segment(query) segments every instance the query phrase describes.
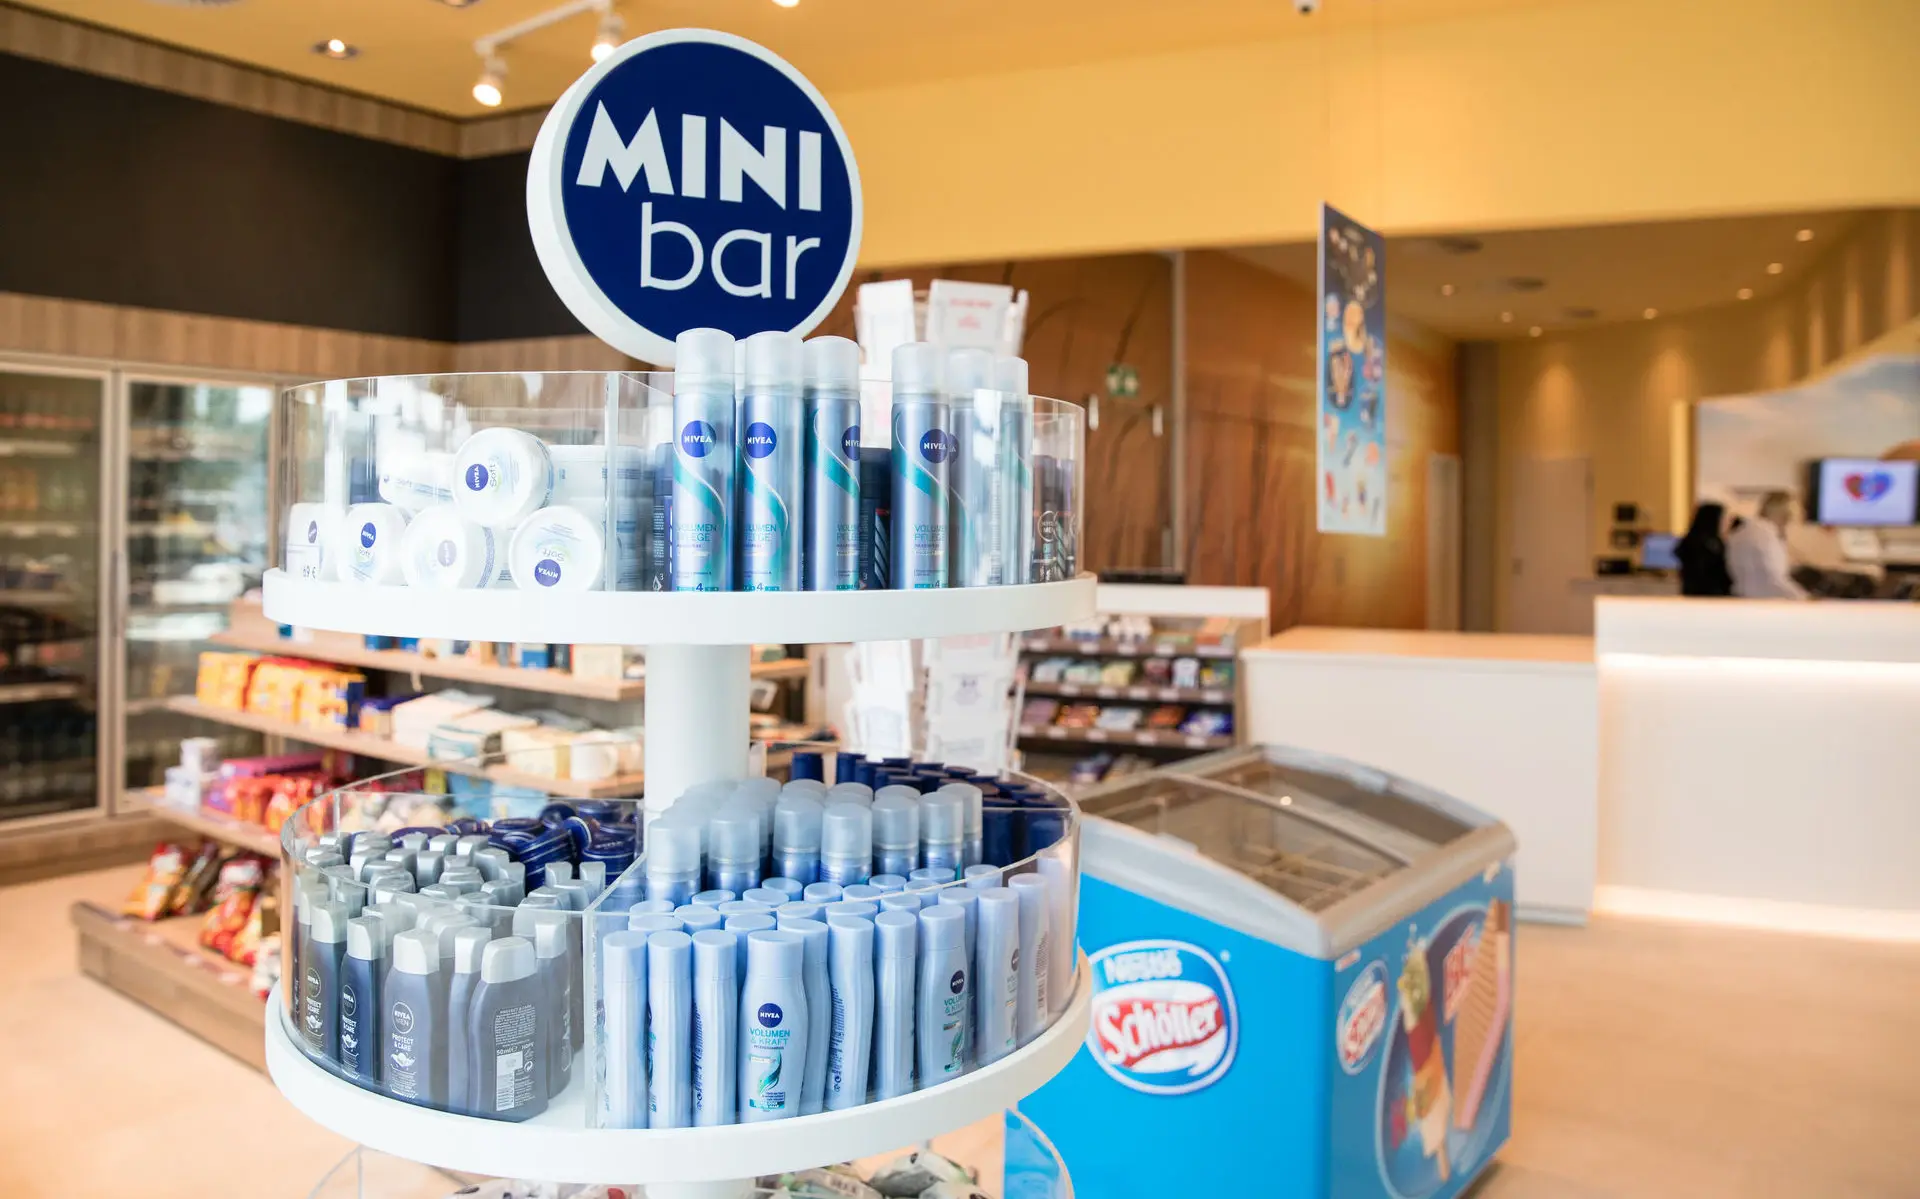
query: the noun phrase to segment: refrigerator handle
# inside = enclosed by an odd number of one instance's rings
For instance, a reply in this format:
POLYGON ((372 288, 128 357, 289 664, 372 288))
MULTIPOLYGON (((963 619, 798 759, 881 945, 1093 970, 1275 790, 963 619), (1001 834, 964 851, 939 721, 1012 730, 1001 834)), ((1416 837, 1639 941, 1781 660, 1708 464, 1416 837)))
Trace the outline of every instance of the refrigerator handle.
POLYGON ((128 625, 128 603, 125 586, 127 550, 123 546, 114 549, 109 556, 109 574, 106 592, 110 608, 112 637, 115 642, 124 644, 128 625))

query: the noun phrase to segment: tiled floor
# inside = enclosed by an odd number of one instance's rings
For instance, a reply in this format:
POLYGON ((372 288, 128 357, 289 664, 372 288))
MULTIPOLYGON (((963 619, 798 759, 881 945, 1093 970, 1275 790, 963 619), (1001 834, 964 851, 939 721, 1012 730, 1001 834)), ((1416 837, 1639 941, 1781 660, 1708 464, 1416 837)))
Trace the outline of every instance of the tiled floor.
MULTIPOLYGON (((1524 926, 1520 929, 1515 1136, 1478 1199, 1920 1199, 1920 949, 1623 921, 1601 921, 1584 930, 1524 926)), ((0 1194, 9 1199, 144 1199, 305 1196, 350 1147, 293 1112, 263 1077, 77 973, 65 907, 75 898, 118 899, 138 872, 124 869, 0 890, 0 1059, 7 1063, 0 1099, 0 1194)), ((440 1176, 390 1161, 380 1167, 379 1199, 427 1199, 450 1189, 440 1176)))

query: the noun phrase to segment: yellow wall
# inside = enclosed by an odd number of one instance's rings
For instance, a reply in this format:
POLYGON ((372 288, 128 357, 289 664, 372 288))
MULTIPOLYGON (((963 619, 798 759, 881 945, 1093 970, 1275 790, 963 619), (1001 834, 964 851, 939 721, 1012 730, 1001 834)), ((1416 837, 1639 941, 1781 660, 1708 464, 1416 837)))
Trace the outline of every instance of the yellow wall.
POLYGON ((836 93, 831 98, 859 155, 866 192, 865 264, 873 266, 1303 240, 1314 235, 1319 202, 1329 199, 1390 234, 1920 203, 1920 164, 1912 118, 1920 109, 1920 2, 1903 0, 1564 0, 1443 19, 1035 71, 836 93))
POLYGON ((1651 527, 1678 529, 1685 521, 1687 445, 1675 442, 1691 422, 1675 419, 1675 408, 1701 399, 1788 386, 1920 320, 1920 210, 1869 212, 1802 278, 1775 299, 1725 305, 1684 315, 1500 343, 1498 354, 1499 491, 1494 552, 1496 627, 1507 627, 1515 467, 1524 458, 1589 457, 1594 465, 1594 553, 1605 553, 1613 502, 1640 503, 1651 527))

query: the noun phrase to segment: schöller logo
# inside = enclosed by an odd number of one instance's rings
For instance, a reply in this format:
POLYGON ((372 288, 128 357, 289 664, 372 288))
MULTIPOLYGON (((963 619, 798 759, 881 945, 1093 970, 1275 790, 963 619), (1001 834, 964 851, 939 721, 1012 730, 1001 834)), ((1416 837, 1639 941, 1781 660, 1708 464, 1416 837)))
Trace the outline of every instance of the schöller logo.
POLYGON ((754 42, 708 29, 658 31, 626 44, 588 71, 551 110, 535 143, 528 174, 528 220, 543 268, 570 311, 604 341, 645 360, 670 366, 675 336, 692 327, 716 327, 740 337, 768 329, 807 333, 829 313, 850 279, 861 235, 861 195, 857 167, 843 130, 819 91, 788 63, 754 42))
POLYGON ((1237 1008, 1224 969, 1211 954, 1191 944, 1170 940, 1143 940, 1114 945, 1094 953, 1090 959, 1094 989, 1086 1047, 1096 1064, 1119 1084, 1146 1094, 1179 1095, 1204 1089, 1223 1077, 1232 1064, 1237 1046, 1237 1008))

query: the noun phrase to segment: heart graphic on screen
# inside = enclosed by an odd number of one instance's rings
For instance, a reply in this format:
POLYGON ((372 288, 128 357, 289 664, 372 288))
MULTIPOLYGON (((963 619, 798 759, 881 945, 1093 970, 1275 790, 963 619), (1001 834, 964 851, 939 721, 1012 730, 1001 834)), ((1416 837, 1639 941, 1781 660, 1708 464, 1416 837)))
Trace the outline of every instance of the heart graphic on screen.
POLYGON ((1890 490, 1893 484, 1892 476, 1883 470, 1872 472, 1857 472, 1849 474, 1844 478, 1845 489, 1855 500, 1870 503, 1878 500, 1890 490))

